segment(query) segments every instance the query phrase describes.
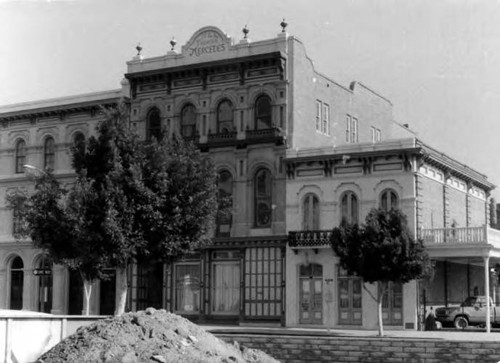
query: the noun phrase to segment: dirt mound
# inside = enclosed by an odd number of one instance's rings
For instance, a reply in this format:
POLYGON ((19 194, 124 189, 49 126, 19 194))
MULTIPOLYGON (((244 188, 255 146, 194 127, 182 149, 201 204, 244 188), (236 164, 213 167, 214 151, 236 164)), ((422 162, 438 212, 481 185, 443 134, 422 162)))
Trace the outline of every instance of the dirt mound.
POLYGON ((165 311, 149 308, 144 311, 123 314, 122 316, 100 320, 88 326, 79 328, 76 333, 66 338, 38 359, 37 363, 81 362, 132 363, 155 362, 153 363, 174 362, 192 363, 197 362, 218 362, 222 363, 253 362, 271 363, 279 362, 261 351, 240 347, 237 343, 231 344, 226 343, 207 332, 202 328, 179 316, 165 311))

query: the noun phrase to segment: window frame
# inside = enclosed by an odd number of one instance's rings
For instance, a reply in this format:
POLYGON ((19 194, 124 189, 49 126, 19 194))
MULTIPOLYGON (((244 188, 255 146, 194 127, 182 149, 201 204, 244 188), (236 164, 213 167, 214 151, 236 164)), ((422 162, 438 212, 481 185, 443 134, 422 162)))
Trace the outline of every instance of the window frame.
POLYGON ((273 126, 273 107, 271 98, 266 94, 261 94, 256 100, 254 106, 254 130, 260 130, 271 129, 273 126), (265 99, 266 100, 268 109, 267 112, 261 112, 261 105, 265 99), (260 127, 261 122, 266 127, 260 127))
POLYGON ((323 103, 322 106, 322 132, 326 135, 330 135, 330 114, 329 109, 330 111, 329 104, 325 103, 323 103))
POLYGON ((359 224, 359 199, 356 193, 351 190, 343 192, 340 199, 340 223, 355 224, 359 224), (345 203, 343 202, 345 198, 345 203))
POLYGON ((216 112, 217 122, 217 133, 229 133, 233 131, 235 127, 234 124, 235 115, 235 111, 234 106, 232 101, 226 98, 225 98, 218 103, 216 112), (225 105, 227 104, 230 110, 231 118, 223 119, 221 119, 221 107, 225 105), (229 123, 230 127, 225 128, 222 126, 229 123))
POLYGON ((320 132, 321 130, 321 118, 322 102, 318 100, 316 100, 316 131, 320 132))
POLYGON ((386 188, 380 193, 379 200, 379 207, 385 211, 388 212, 391 210, 400 208, 400 199, 398 194, 394 189, 390 188, 386 188), (395 203, 391 202, 395 199, 395 203), (390 205, 390 210, 389 208, 390 205))
POLYGON ((273 217, 272 203, 273 189, 273 178, 272 174, 270 170, 266 168, 260 168, 255 172, 253 180, 254 184, 254 199, 253 203, 254 209, 254 226, 257 228, 267 228, 271 226, 273 217), (267 190, 263 193, 259 193, 259 183, 258 178, 264 172, 269 179, 265 181, 267 190), (259 213, 262 210, 258 207, 261 205, 267 205, 268 210, 263 212, 268 215, 268 221, 261 221, 259 213))
POLYGON ((220 206, 220 195, 221 191, 227 193, 224 197, 230 198, 229 206, 230 210, 228 213, 231 213, 227 216, 222 216, 217 213, 216 222, 216 236, 220 237, 221 236, 230 236, 232 223, 232 209, 233 199, 234 177, 232 173, 226 169, 222 169, 218 174, 217 190, 218 192, 218 202, 220 206), (219 185, 219 180, 221 180, 223 174, 227 174, 229 176, 230 186, 230 192, 228 193, 220 188, 219 185), (221 231, 221 226, 229 225, 229 231, 221 231))
POLYGON ((24 139, 20 139, 16 142, 15 153, 15 173, 18 174, 24 173, 24 165, 26 165, 26 143, 24 139))
POLYGON ((151 140, 153 136, 154 138, 155 136, 156 140, 160 140, 162 136, 162 121, 161 114, 160 110, 156 107, 152 107, 148 112, 146 118, 147 132, 146 136, 147 140, 151 140), (152 120, 153 116, 159 118, 156 120, 152 120), (156 124, 152 125, 153 121, 156 124))
POLYGON ((177 313, 181 313, 186 315, 199 314, 202 308, 201 293, 203 289, 202 284, 203 279, 202 272, 202 267, 200 262, 196 262, 181 262, 173 264, 173 290, 174 294, 173 299, 173 311, 177 313), (198 280, 199 278, 198 285, 199 283, 198 292, 199 295, 196 301, 198 304, 197 309, 187 310, 183 309, 179 309, 178 303, 180 303, 180 300, 178 300, 180 296, 178 289, 178 283, 179 279, 178 272, 178 268, 186 267, 188 266, 193 267, 197 267, 199 273, 198 280))
POLYGON ((55 167, 55 141, 53 137, 49 136, 45 138, 44 145, 44 170, 51 171, 53 171, 55 167))
POLYGON ((320 226, 320 204, 319 197, 314 193, 307 193, 304 197, 302 201, 302 230, 319 230, 320 226))
POLYGON ((185 138, 194 138, 196 135, 197 127, 196 129, 197 115, 197 110, 193 103, 187 103, 182 107, 180 117, 180 128, 181 136, 185 138), (192 109, 192 119, 186 118, 186 113, 185 115, 187 109, 192 109), (187 132, 188 129, 191 132, 187 132))

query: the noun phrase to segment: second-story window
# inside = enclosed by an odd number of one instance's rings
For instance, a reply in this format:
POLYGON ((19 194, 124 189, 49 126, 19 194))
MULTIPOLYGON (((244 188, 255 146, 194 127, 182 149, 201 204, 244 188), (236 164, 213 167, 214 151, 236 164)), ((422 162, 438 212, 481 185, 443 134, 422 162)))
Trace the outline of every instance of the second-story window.
POLYGON ((262 95, 256 100, 255 107, 255 129, 268 129, 272 127, 272 109, 270 97, 266 95, 262 95))
POLYGON ((219 175, 218 182, 218 189, 219 207, 226 207, 225 213, 218 213, 217 218, 217 230, 216 232, 217 236, 230 236, 231 224, 232 219, 231 216, 232 205, 233 183, 233 178, 230 172, 226 171, 222 171, 219 175))
POLYGON ((161 120, 160 111, 156 108, 154 108, 148 112, 147 119, 147 139, 149 140, 153 137, 155 137, 158 141, 161 137, 161 120))
POLYGON ((358 119, 347 114, 346 119, 346 142, 349 143, 357 143, 358 141, 358 119))
POLYGON ((85 136, 80 132, 79 132, 74 135, 73 142, 74 147, 80 152, 83 153, 85 150, 86 145, 85 144, 85 136))
POLYGON ((318 100, 316 102, 316 115, 315 119, 316 131, 321 131, 321 116, 322 102, 318 100))
POLYGON ((382 141, 381 140, 381 130, 377 128, 372 126, 371 129, 372 142, 374 143, 382 141))
POLYGON ((386 189, 381 193, 380 202, 380 208, 381 208, 386 211, 389 211, 393 209, 397 209, 399 205, 398 196, 394 190, 390 189, 386 189))
POLYGON ((16 149, 15 160, 16 160, 15 171, 17 173, 23 173, 24 171, 24 166, 26 163, 26 144, 24 140, 19 140, 16 145, 16 149))
POLYGON ((191 104, 187 104, 182 108, 181 115, 181 135, 188 138, 195 137, 196 129, 196 110, 195 106, 191 104))
POLYGON ((319 230, 319 200, 317 196, 311 193, 305 196, 303 203, 303 230, 319 230))
POLYGON ((329 105, 325 103, 323 103, 322 108, 322 121, 321 132, 326 135, 328 135, 330 134, 330 130, 329 109, 329 105))
POLYGON ((271 173, 266 169, 261 169, 255 174, 254 185, 254 189, 255 227, 268 227, 271 225, 272 215, 272 182, 271 173))
POLYGON ((45 139, 44 148, 44 170, 51 171, 55 170, 54 169, 55 161, 55 151, 54 140, 52 137, 48 137, 45 139))
POLYGON ((231 132, 234 128, 233 120, 234 118, 233 105, 229 100, 225 100, 220 102, 217 108, 217 133, 226 133, 231 132))
POLYGON ((354 224, 358 223, 358 199, 355 193, 350 190, 342 195, 341 202, 341 222, 343 223, 354 224))

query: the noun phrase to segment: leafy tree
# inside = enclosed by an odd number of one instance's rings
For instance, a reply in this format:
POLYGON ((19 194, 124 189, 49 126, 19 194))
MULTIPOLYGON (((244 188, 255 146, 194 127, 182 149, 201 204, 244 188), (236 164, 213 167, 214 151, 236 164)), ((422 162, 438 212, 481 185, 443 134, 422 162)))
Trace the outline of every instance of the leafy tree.
POLYGON ((19 208, 24 224, 16 239, 30 237, 35 246, 46 251, 54 263, 62 264, 72 270, 79 271, 84 282, 85 294, 84 312, 88 316, 92 281, 107 277, 103 272, 107 264, 99 239, 92 233, 91 227, 83 216, 94 212, 85 206, 91 205, 90 201, 95 199, 88 186, 77 183, 72 190, 65 190, 50 172, 46 172, 35 179, 35 191, 31 195, 26 191, 20 190, 8 196, 7 201, 11 208, 19 208))
MULTIPOLYGON (((37 247, 44 248, 54 261, 81 272, 87 287, 92 280, 106 278, 110 268, 117 269, 116 282, 119 288, 115 304, 115 316, 124 312, 127 291, 126 270, 131 262, 139 260, 144 262, 165 261, 187 254, 209 243, 209 234, 213 229, 214 217, 217 210, 216 181, 215 169, 211 160, 204 160, 193 144, 189 144, 176 137, 172 140, 164 139, 143 143, 129 127, 127 107, 122 104, 117 108, 103 111, 106 119, 97 126, 97 137, 90 137, 85 147, 78 146, 73 148, 73 166, 76 172, 75 184, 66 190, 48 173, 37 180, 35 194, 25 198, 25 213, 27 224, 27 233, 37 247), (52 231, 55 227, 58 233, 55 239, 52 231)), ((87 305, 90 295, 86 287, 87 305)))
POLYGON ((379 335, 383 337, 382 300, 387 291, 389 282, 404 283, 427 276, 431 271, 430 261, 421 240, 414 240, 410 234, 405 215, 397 209, 386 211, 382 209, 372 209, 368 215, 363 226, 351 225, 343 223, 340 227, 334 228, 331 239, 332 248, 340 260, 340 264, 349 274, 358 276, 363 279, 363 287, 378 304, 378 317, 379 335), (375 296, 364 283, 377 283, 377 292, 375 296))

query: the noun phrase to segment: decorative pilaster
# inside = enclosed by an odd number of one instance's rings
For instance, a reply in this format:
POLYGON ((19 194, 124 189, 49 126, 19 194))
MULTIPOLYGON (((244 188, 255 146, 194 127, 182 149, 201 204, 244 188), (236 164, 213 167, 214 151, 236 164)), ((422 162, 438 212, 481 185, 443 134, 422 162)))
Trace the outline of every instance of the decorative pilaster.
POLYGON ((416 236, 420 238, 420 232, 424 226, 423 225, 423 218, 422 197, 423 191, 422 180, 422 176, 418 174, 415 174, 415 211, 416 219, 415 223, 416 231, 416 236))
POLYGON ((447 228, 451 226, 450 214, 449 199, 450 187, 448 184, 448 180, 450 179, 450 175, 449 172, 445 172, 444 178, 443 193, 443 228, 447 228))
POLYGON ((466 205, 466 227, 467 227, 471 226, 472 222, 472 198, 471 193, 473 185, 470 183, 471 182, 467 183, 466 205))

